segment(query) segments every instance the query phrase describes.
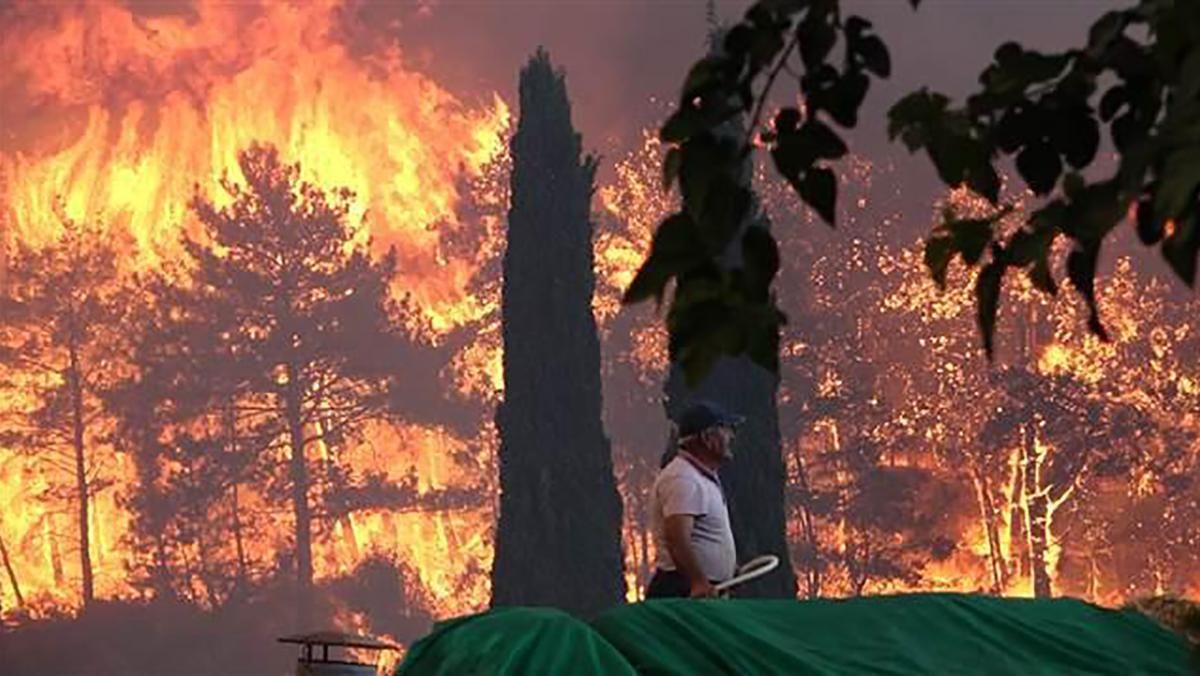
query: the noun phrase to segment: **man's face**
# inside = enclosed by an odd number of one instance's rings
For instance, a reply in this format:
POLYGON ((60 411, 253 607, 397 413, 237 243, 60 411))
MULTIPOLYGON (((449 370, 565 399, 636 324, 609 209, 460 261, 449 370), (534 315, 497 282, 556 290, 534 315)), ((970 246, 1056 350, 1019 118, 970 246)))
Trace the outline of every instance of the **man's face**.
POLYGON ((732 427, 722 425, 708 431, 708 439, 709 449, 712 454, 722 460, 730 460, 733 456, 733 449, 734 431, 732 427))

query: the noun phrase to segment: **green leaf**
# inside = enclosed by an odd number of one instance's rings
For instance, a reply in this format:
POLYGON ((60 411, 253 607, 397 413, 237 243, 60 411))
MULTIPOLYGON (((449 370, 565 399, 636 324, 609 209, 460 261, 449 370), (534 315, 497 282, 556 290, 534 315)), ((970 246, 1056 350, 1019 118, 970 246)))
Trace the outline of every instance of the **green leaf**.
POLYGON ((1084 298, 1089 310, 1088 326, 1090 330, 1102 340, 1108 341, 1109 337, 1100 320, 1095 290, 1095 273, 1099 252, 1099 244, 1082 244, 1068 254, 1067 264, 1068 276, 1072 284, 1084 298))
POLYGON ((769 295, 770 285, 780 267, 780 257, 778 247, 774 238, 766 228, 753 226, 746 229, 742 239, 742 255, 750 298, 757 300, 765 300, 769 295))
POLYGON ((1036 195, 1046 195, 1052 190, 1062 170, 1061 162, 1058 155, 1050 145, 1044 142, 1039 142, 1027 145, 1017 157, 1017 168, 1021 175, 1036 195))
POLYGON ((683 157, 682 150, 677 147, 672 147, 667 153, 664 159, 663 166, 663 176, 662 181, 663 191, 669 193, 672 187, 679 175, 683 157))
POLYGON ((815 167, 808 170, 797 187, 800 196, 804 202, 817 211, 823 220, 831 226, 835 226, 835 212, 837 189, 837 183, 835 175, 829 168, 815 167))
POLYGON ((976 280, 975 292, 977 305, 977 319, 986 354, 990 360, 994 355, 994 335, 995 323, 999 305, 1001 288, 1005 266, 1001 261, 993 261, 981 269, 976 280))
POLYGON ((940 289, 945 290, 948 266, 955 253, 955 245, 952 237, 946 236, 931 236, 926 242, 923 256, 925 265, 929 270, 933 279, 940 289))

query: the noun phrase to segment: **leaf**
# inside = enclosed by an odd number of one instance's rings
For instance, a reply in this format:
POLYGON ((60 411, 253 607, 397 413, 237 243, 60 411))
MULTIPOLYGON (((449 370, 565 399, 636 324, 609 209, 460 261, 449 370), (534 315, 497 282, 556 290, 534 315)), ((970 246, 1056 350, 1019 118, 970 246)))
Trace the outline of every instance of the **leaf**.
POLYGON ((778 246, 774 238, 766 228, 753 226, 747 228, 742 238, 742 256, 749 286, 752 292, 751 298, 764 301, 769 295, 770 284, 780 268, 780 258, 778 246))
POLYGON ((1062 169, 1061 162, 1058 155, 1050 145, 1044 142, 1039 142, 1027 145, 1017 157, 1017 169, 1035 194, 1040 195, 1048 194, 1053 188, 1062 169))
POLYGON ((839 159, 847 154, 848 148, 843 140, 831 127, 816 119, 810 119, 797 131, 803 144, 811 150, 812 156, 818 159, 827 159, 834 160, 839 159))
POLYGON ((1193 212, 1186 217, 1176 222, 1174 230, 1162 243, 1162 255, 1179 277, 1190 287, 1194 287, 1195 283, 1197 267, 1197 255, 1200 250, 1200 237, 1197 233, 1197 215, 1193 212))
POLYGON ((1058 130, 1055 136, 1055 145, 1069 164, 1076 169, 1082 169, 1091 163, 1095 157, 1100 142, 1100 131, 1098 122, 1084 110, 1069 117, 1065 118, 1066 124, 1058 130))
POLYGON ((659 226, 652 241, 650 253, 623 296, 622 303, 633 304, 654 297, 661 301, 667 282, 707 256, 693 222, 683 211, 666 218, 659 226))
POLYGON ((797 187, 800 196, 804 202, 817 211, 823 220, 831 226, 835 226, 835 212, 837 189, 837 183, 836 178, 832 170, 822 167, 815 167, 808 170, 797 187))
POLYGON ((704 200, 704 208, 699 213, 697 232, 711 255, 718 255, 725 250, 746 219, 752 203, 751 191, 726 175, 720 174, 712 183, 704 200))
POLYGON ((1034 115, 1021 106, 1013 108, 1005 112, 995 129, 995 141, 998 147, 1005 153, 1012 153, 1038 136, 1039 132, 1034 121, 1034 115))
POLYGON ((909 151, 917 151, 929 142, 930 132, 945 115, 950 100, 943 95, 929 92, 926 88, 922 89, 904 96, 888 110, 888 139, 894 141, 897 137, 901 137, 909 151))
POLYGON ((843 127, 852 128, 856 126, 857 122, 858 111, 866 95, 869 85, 869 79, 859 71, 850 71, 842 76, 830 92, 824 107, 828 110, 833 119, 843 127))
POLYGON ((664 192, 669 193, 679 174, 683 159, 682 150, 677 147, 672 147, 667 153, 663 162, 663 171, 662 186, 664 192))
POLYGON ((1116 85, 1107 90, 1101 99, 1099 106, 1099 113, 1101 121, 1108 122, 1113 119, 1120 110, 1129 100, 1127 87, 1124 85, 1116 85))
POLYGON ((940 289, 945 290, 948 266, 955 252, 955 246, 952 237, 946 236, 933 236, 926 241, 923 258, 926 266, 929 270, 933 279, 940 289))
POLYGON ((837 35, 827 10, 814 7, 810 8, 804 19, 796 26, 795 30, 798 41, 801 58, 806 69, 811 70, 816 68, 823 63, 836 42, 837 35))
POLYGON ((1180 148, 1167 157, 1162 171, 1162 175, 1154 195, 1154 210, 1160 219, 1177 219, 1184 213, 1196 211, 1197 190, 1200 186, 1200 145, 1191 145, 1180 148))
POLYGON ((967 264, 972 266, 978 263, 992 237, 992 228, 998 217, 969 219, 957 219, 949 221, 944 225, 945 229, 950 232, 953 239, 955 249, 960 253, 967 264))
POLYGON ((1136 212, 1136 228, 1139 239, 1144 245, 1151 246, 1161 241, 1164 235, 1163 222, 1155 217, 1153 203, 1147 199, 1138 201, 1136 212))
POLYGON ((1028 276, 1034 287, 1051 296, 1057 295, 1057 285, 1050 270, 1047 252, 1035 259, 1028 271, 1028 276))
POLYGON ((681 143, 696 133, 706 128, 705 119, 699 111, 689 104, 675 111, 664 124, 660 130, 660 140, 666 143, 681 143))
POLYGON ((697 61, 691 68, 685 78, 681 94, 681 100, 688 101, 704 93, 715 85, 719 84, 718 79, 719 68, 722 60, 710 56, 697 61))
POLYGON ((986 354, 990 361, 994 355, 994 336, 995 322, 999 305, 1001 287, 1005 266, 1001 261, 993 261, 981 269, 976 280, 975 292, 977 304, 977 319, 986 354))
POLYGON ((1100 320, 1095 290, 1095 273, 1099 252, 1099 243, 1089 243, 1078 246, 1068 254, 1067 264, 1068 276, 1071 282, 1084 298, 1089 310, 1088 328, 1103 341, 1108 341, 1109 337, 1100 320))
POLYGON ((890 55, 883 41, 878 36, 865 36, 857 46, 857 50, 862 58, 864 67, 881 78, 890 78, 891 68, 890 55))

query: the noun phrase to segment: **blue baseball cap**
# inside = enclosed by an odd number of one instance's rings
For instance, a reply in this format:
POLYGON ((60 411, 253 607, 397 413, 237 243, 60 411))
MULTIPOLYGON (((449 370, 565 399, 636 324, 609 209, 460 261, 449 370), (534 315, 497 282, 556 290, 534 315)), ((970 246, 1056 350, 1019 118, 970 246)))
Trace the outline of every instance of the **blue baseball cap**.
POLYGON ((681 438, 693 436, 713 427, 720 426, 736 427, 745 421, 743 417, 731 413, 714 402, 708 401, 699 401, 687 407, 678 420, 679 434, 681 438))

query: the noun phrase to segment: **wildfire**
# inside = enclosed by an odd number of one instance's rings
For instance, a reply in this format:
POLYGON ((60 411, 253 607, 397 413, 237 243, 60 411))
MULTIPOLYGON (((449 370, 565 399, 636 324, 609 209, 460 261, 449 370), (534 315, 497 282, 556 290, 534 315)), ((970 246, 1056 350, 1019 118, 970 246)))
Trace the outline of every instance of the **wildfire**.
MULTIPOLYGON (((421 310, 410 328, 416 337, 430 343, 494 310, 495 297, 474 286, 481 268, 498 249, 495 203, 508 201, 500 186, 487 183, 489 169, 504 157, 510 109, 496 94, 465 103, 407 65, 394 45, 363 51, 373 34, 344 2, 246 3, 200 2, 167 14, 114 1, 71 3, 16 2, 5 6, 0 52, 7 65, 1 74, 0 221, 7 242, 48 243, 58 235, 61 217, 103 224, 113 237, 129 242, 122 264, 131 272, 160 267, 178 257, 181 233, 192 227, 187 204, 196 191, 222 199, 218 182, 225 173, 240 183, 236 154, 254 141, 272 142, 289 162, 300 162, 304 179, 326 187, 347 187, 356 195, 351 218, 379 252, 394 247, 399 261, 396 288, 421 310)), ((489 509, 427 514, 366 513, 338 522, 314 554, 317 579, 345 572, 379 548, 404 552, 431 593, 438 614, 454 614, 476 608, 487 600, 486 582, 465 587, 454 576, 489 567, 489 509)), ((70 521, 50 495, 44 466, 3 449, 0 482, 0 534, 30 609, 70 608, 77 603, 78 564, 68 551, 70 521)), ((469 483, 449 460, 454 453, 490 444, 487 429, 478 440, 458 439, 442 428, 375 429, 368 444, 374 455, 350 458, 351 469, 415 469, 424 491, 469 483)), ((125 580, 127 512, 117 503, 137 479, 127 457, 101 448, 98 471, 113 486, 95 495, 90 526, 99 597, 119 597, 132 593, 125 580)), ((467 369, 495 369, 496 357, 466 354, 467 369)), ((16 605, 8 581, 0 586, 5 609, 16 605)), ((262 547, 286 547, 281 533, 260 543, 262 547)))

